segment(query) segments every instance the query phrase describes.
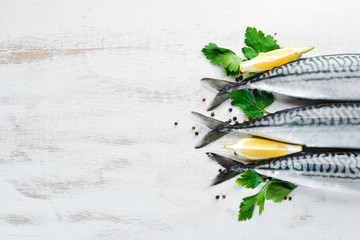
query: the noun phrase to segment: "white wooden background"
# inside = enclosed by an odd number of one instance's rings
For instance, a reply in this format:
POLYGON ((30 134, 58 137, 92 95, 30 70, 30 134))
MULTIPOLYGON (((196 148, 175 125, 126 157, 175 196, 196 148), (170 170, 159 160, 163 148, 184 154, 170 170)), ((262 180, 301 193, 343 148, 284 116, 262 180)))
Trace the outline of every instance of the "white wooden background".
MULTIPOLYGON (((292 194, 293 200, 278 204, 266 202, 264 214, 246 222, 237 222, 238 207, 242 198, 256 192, 242 189, 232 181, 213 187, 208 187, 219 167, 205 156, 205 151, 213 151, 231 156, 231 152, 223 150, 223 146, 242 136, 232 134, 198 151, 192 148, 206 132, 188 112, 194 110, 204 113, 209 101, 217 92, 200 84, 199 79, 206 76, 228 79, 219 68, 210 64, 200 51, 204 44, 211 42, 232 49, 240 55, 246 26, 254 26, 270 34, 277 33, 276 38, 281 46, 317 46, 308 56, 332 53, 360 52, 359 13, 359 1, 306 1, 230 0, 221 1, 109 0, 68 0, 64 1, 34 0, 0 0, 0 9, 0 239, 8 240, 21 239, 75 239, 319 239, 349 239, 357 236, 360 217, 359 196, 334 193, 300 187, 292 194), (227 199, 214 200, 216 194, 226 194, 227 199), (201 135, 196 137, 191 125, 196 125, 201 135), (172 124, 176 121, 180 122, 177 128, 172 124), (204 103, 200 100, 204 97, 209 99, 204 103)), ((223 120, 236 116, 241 120, 245 117, 237 110, 230 114, 227 110, 231 104, 227 102, 215 111, 216 117, 223 120)), ((277 102, 268 109, 272 111, 300 104, 294 100, 278 97, 277 102)))

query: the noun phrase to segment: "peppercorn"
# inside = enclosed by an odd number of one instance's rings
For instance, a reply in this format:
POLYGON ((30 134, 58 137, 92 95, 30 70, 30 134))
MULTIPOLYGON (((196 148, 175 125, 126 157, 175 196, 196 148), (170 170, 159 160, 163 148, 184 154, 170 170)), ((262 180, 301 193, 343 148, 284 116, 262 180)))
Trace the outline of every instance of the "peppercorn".
POLYGON ((218 170, 220 174, 222 171, 222 169, 221 169, 218 170))
POLYGON ((222 198, 225 199, 226 197, 225 193, 223 196, 222 194, 222 198))
POLYGON ((236 121, 237 119, 237 117, 233 117, 233 120, 236 121))
POLYGON ((241 75, 238 77, 240 81, 243 80, 243 76, 241 75))
POLYGON ((178 124, 178 122, 175 122, 174 125, 177 126, 178 124))
POLYGON ((211 116, 214 117, 215 115, 214 111, 213 113, 212 111, 211 116))
POLYGON ((235 121, 235 124, 239 124, 239 122, 237 121, 235 121))
POLYGON ((287 197, 285 195, 284 200, 287 200, 287 197))
POLYGON ((232 120, 230 119, 226 122, 231 123, 232 120))
POLYGON ((288 200, 291 201, 292 199, 292 197, 288 197, 288 200))
POLYGON ((239 77, 237 77, 235 78, 236 82, 239 82, 240 81, 239 77))
POLYGON ((196 136, 199 135, 199 132, 196 131, 195 134, 196 136))
POLYGON ((215 198, 218 199, 221 197, 218 195, 216 195, 215 198))
POLYGON ((195 126, 192 126, 192 130, 196 129, 195 128, 195 126))
POLYGON ((235 102, 233 101, 231 101, 231 105, 235 105, 235 102))
POLYGON ((206 100, 206 98, 203 98, 202 101, 205 102, 206 100))
POLYGON ((238 155, 237 154, 234 150, 234 155, 238 155))
POLYGON ((229 112, 232 112, 233 109, 231 108, 229 108, 229 112))

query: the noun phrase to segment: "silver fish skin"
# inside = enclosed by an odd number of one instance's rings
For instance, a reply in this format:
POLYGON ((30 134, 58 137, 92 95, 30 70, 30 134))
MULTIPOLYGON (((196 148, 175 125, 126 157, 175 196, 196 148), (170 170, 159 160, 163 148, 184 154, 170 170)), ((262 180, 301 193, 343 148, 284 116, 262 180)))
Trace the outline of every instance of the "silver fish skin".
POLYGON ((308 147, 339 148, 352 148, 356 149, 360 148, 360 102, 350 102, 348 103, 329 103, 312 105, 304 107, 300 107, 284 110, 242 123, 233 125, 216 120, 197 113, 193 113, 201 119, 212 131, 208 133, 195 148, 200 148, 221 137, 230 132, 238 132, 267 138, 280 141, 291 143, 304 145, 308 147))
POLYGON ((251 79, 238 83, 229 82, 221 80, 207 78, 201 79, 220 91, 207 110, 212 110, 228 98, 228 93, 244 89, 257 89, 299 98, 321 100, 350 101, 360 101, 360 54, 337 54, 335 55, 329 55, 298 59, 269 71, 262 73, 251 79))
POLYGON ((207 153, 210 157, 221 165, 227 169, 223 171, 214 179, 213 185, 218 184, 246 171, 252 169, 258 173, 266 176, 313 188, 318 188, 351 193, 356 193, 360 194, 360 151, 340 151, 338 152, 302 153, 274 159, 271 159, 246 165, 214 153, 207 153))

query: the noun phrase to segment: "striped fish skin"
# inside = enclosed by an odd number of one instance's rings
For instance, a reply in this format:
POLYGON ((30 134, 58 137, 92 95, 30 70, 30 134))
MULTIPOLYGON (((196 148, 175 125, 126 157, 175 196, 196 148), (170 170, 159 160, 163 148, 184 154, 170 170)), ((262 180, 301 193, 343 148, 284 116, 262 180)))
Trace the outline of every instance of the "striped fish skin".
MULTIPOLYGON (((313 153, 303 153, 271 160, 264 162, 258 162, 250 165, 249 168, 253 169, 260 174, 291 182, 295 184, 302 185, 310 187, 327 189, 348 192, 360 193, 360 151, 347 151, 345 152, 335 152, 313 153)), ((228 171, 243 172, 246 165, 239 164, 230 167, 228 171)))
POLYGON ((277 93, 295 97, 308 99, 327 100, 352 101, 360 100, 360 54, 339 54, 335 55, 330 55, 299 59, 259 75, 252 79, 241 84, 229 86, 227 92, 237 91, 243 89, 258 89, 277 93))
POLYGON ((227 132, 234 131, 258 136, 286 142, 304 145, 308 147, 347 148, 360 148, 360 102, 351 102, 349 103, 334 103, 320 104, 283 110, 269 115, 240 124, 230 125, 225 123, 216 129, 219 132, 227 132))

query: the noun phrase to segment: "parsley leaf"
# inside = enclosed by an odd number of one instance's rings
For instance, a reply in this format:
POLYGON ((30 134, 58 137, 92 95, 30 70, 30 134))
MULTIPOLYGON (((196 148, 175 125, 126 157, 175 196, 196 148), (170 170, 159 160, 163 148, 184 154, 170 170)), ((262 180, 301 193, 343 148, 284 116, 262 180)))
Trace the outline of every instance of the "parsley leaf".
POLYGON ((240 74, 240 69, 239 65, 244 59, 239 57, 232 51, 228 49, 219 47, 216 44, 212 43, 207 44, 209 45, 205 45, 202 51, 208 59, 210 59, 212 64, 219 65, 223 65, 224 69, 224 72, 228 75, 230 75, 235 76, 240 74))
POLYGON ((260 191, 260 192, 254 195, 247 197, 243 198, 243 200, 240 205, 239 210, 238 221, 244 221, 252 218, 254 209, 255 209, 255 204, 260 207, 259 208, 259 214, 260 216, 263 211, 266 197, 267 188, 268 184, 265 184, 260 191))
POLYGON ((259 207, 259 215, 261 215, 262 211, 263 213, 265 202, 265 198, 264 194, 259 194, 258 198, 257 199, 257 204, 259 207))
POLYGON ((229 97, 235 102, 235 105, 241 108, 247 117, 252 118, 256 118, 260 117, 264 115, 264 113, 269 113, 264 109, 268 106, 271 105, 274 101, 274 99, 273 94, 257 90, 251 90, 245 89, 247 90, 242 90, 234 92, 229 93, 229 97))
POLYGON ((240 205, 240 208, 238 217, 238 221, 244 221, 252 218, 253 212, 255 208, 255 203, 257 202, 258 198, 258 194, 256 194, 251 196, 243 198, 243 200, 240 205))
POLYGON ((241 177, 236 180, 236 183, 247 188, 251 188, 253 189, 257 187, 260 184, 264 182, 262 178, 253 170, 251 169, 252 170, 248 170, 241 175, 241 177))
POLYGON ((243 46, 242 51, 245 57, 249 60, 256 57, 259 54, 253 49, 248 47, 244 47, 243 46))
POLYGON ((267 200, 272 200, 275 202, 281 202, 284 198, 286 196, 294 189, 296 188, 296 185, 295 185, 291 183, 275 179, 275 180, 268 185, 267 189, 266 196, 265 196, 267 200))
MULTIPOLYGON (((254 90, 253 92, 256 100, 257 105, 263 108, 263 109, 271 105, 274 101, 274 99, 273 94, 263 91, 258 90, 254 90)), ((264 109, 263 112, 268 113, 264 109)))
POLYGON ((258 29, 249 27, 246 29, 245 38, 245 44, 249 47, 244 47, 243 46, 242 51, 246 58, 250 60, 251 59, 255 57, 261 52, 267 52, 278 49, 280 48, 275 39, 270 35, 265 35, 262 31, 258 31, 256 30, 258 29))
POLYGON ((265 200, 272 200, 277 203, 277 202, 281 202, 284 198, 286 196, 294 190, 297 186, 289 182, 284 181, 275 179, 265 182, 260 175, 253 170, 249 170, 244 172, 242 177, 236 180, 237 183, 248 188, 254 188, 260 184, 265 183, 261 189, 257 194, 247 197, 243 198, 241 203, 239 209, 238 221, 244 221, 252 218, 255 207, 255 203, 259 208, 259 215, 261 215, 264 210, 265 200))

